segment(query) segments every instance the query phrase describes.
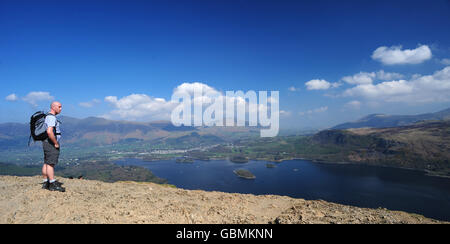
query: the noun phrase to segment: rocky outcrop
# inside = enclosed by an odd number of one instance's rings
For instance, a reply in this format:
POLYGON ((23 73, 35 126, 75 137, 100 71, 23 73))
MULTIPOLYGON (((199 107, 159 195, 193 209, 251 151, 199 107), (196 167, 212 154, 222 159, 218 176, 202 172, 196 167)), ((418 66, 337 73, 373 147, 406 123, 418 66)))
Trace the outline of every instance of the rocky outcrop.
POLYGON ((266 195, 235 194, 219 192, 210 192, 198 190, 185 190, 152 183, 123 182, 109 183, 77 179, 61 179, 66 188, 66 192, 52 192, 40 188, 40 176, 30 177, 0 176, 0 223, 441 223, 418 215, 383 209, 366 209, 319 201, 310 201, 282 196, 266 195))
POLYGON ((446 177, 450 177, 450 121, 430 121, 432 122, 420 123, 406 126, 387 128, 366 128, 342 130, 325 130, 318 133, 313 136, 311 142, 315 147, 322 149, 322 153, 315 157, 324 161, 335 162, 341 161, 368 164, 380 166, 396 167, 421 170, 433 175, 437 175, 446 177))

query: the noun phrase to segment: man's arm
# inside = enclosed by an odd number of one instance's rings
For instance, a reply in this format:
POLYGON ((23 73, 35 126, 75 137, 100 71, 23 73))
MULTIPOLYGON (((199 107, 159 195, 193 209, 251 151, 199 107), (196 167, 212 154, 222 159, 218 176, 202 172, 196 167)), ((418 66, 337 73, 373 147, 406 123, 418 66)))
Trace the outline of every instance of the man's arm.
POLYGON ((47 129, 47 133, 49 138, 53 143, 55 147, 55 148, 59 148, 59 145, 55 135, 54 134, 53 129, 54 131, 54 127, 48 127, 47 129))

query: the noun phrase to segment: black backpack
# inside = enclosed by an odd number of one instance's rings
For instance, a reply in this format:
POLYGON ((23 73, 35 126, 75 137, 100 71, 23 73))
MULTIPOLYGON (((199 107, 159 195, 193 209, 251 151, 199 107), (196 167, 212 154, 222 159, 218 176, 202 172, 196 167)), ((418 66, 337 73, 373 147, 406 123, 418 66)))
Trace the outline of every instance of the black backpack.
MULTIPOLYGON (((51 115, 49 116, 54 116, 53 114, 47 113, 47 114, 42 111, 38 111, 31 116, 30 121, 30 137, 28 142, 28 146, 30 145, 30 141, 32 137, 34 142, 35 141, 43 141, 47 139, 48 138, 47 129, 47 125, 45 124, 45 120, 46 116, 51 115)), ((54 128, 54 133, 56 136, 56 128, 54 128)))

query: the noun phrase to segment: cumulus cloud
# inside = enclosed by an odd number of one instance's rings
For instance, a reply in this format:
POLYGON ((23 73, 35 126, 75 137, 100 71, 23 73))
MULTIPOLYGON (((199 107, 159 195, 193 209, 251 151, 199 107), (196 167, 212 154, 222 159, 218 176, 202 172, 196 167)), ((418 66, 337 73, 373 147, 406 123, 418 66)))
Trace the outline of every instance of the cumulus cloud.
POLYGON ((17 95, 14 93, 12 94, 11 94, 5 97, 5 100, 8 101, 17 101, 19 99, 17 95))
POLYGON ((337 83, 332 83, 322 79, 314 79, 305 83, 305 85, 307 88, 307 90, 326 90, 330 88, 335 88, 339 86, 341 84, 337 83))
MULTIPOLYGON (((404 77, 402 74, 390 72, 385 72, 384 70, 380 70, 376 72, 360 72, 356 74, 342 77, 340 81, 332 83, 322 79, 314 79, 309 81, 305 83, 307 90, 326 90, 332 88, 336 88, 342 85, 344 82, 348 84, 354 85, 367 84, 371 84, 376 81, 382 80, 386 80, 399 79, 404 77)), ((294 91, 297 89, 294 87, 290 87, 289 90, 294 91)))
POLYGON ((221 95, 221 93, 215 89, 203 83, 197 82, 193 82, 195 83, 184 83, 175 88, 173 92, 175 94, 187 93, 191 96, 194 96, 194 92, 197 91, 202 91, 202 93, 207 95, 210 96, 214 96, 221 95))
MULTIPOLYGON (((267 94, 267 104, 257 104, 258 92, 239 93, 238 91, 225 94, 212 87, 200 82, 184 83, 173 89, 172 96, 180 98, 188 97, 192 106, 199 106, 201 113, 197 113, 192 108, 191 118, 195 120, 200 118, 207 109, 218 101, 223 101, 224 104, 236 104, 236 106, 244 105, 246 110, 246 114, 250 113, 267 112, 271 106, 277 103, 278 107, 278 101, 274 99, 273 94, 267 94), (256 98, 253 101, 252 97, 256 98), (195 94, 197 92, 200 94, 195 94)), ((163 98, 157 98, 151 97, 145 94, 133 94, 120 98, 116 96, 107 96, 103 100, 115 108, 110 112, 102 116, 109 119, 117 118, 121 119, 146 121, 153 120, 171 120, 171 116, 172 110, 179 106, 181 101, 167 101, 163 98)), ((288 111, 282 115, 288 116, 288 111)), ((222 111, 227 118, 226 111, 222 111)), ((221 122, 223 118, 219 115, 221 122)))
POLYGON ((383 46, 378 48, 374 51, 372 55, 372 59, 379 61, 383 64, 387 65, 408 64, 418 64, 424 62, 432 57, 432 53, 430 49, 427 45, 422 45, 414 49, 408 49, 402 50, 402 46, 395 46, 389 47, 383 46))
POLYGON ((119 99, 115 96, 107 96, 104 100, 108 103, 114 107, 114 110, 102 116, 109 119, 116 118, 131 120, 137 120, 148 119, 155 120, 164 119, 166 120, 170 118, 170 111, 174 108, 176 104, 166 100, 162 98, 154 98, 149 96, 145 94, 132 94, 119 99))
MULTIPOLYGON (((171 100, 167 101, 163 98, 156 98, 143 94, 133 94, 120 98, 113 96, 108 96, 103 99, 115 108, 107 114, 103 115, 103 117, 111 119, 112 118, 117 118, 129 120, 170 120, 172 110, 180 103, 171 100)), ((191 100, 191 104, 202 106, 206 104, 210 104, 213 97, 222 95, 219 91, 203 83, 197 82, 192 83, 184 83, 176 87, 173 91, 173 95, 181 95, 186 94, 193 99, 191 100), (201 91, 201 94, 195 94, 195 91, 201 91)))
POLYGON ((35 107, 36 107, 38 102, 45 101, 50 101, 54 100, 54 97, 49 94, 51 93, 47 92, 38 91, 34 91, 29 93, 24 97, 21 99, 24 101, 35 107))
POLYGON ((450 95, 450 66, 438 71, 431 75, 415 75, 409 80, 398 80, 386 81, 376 84, 360 84, 352 88, 345 90, 343 94, 345 96, 361 97, 372 101, 401 102, 416 103, 437 102, 450 101, 449 93, 450 95))
POLYGON ((357 85, 362 84, 370 84, 377 80, 387 80, 400 79, 404 77, 402 74, 396 73, 386 72, 383 70, 381 70, 377 72, 360 72, 351 76, 346 76, 341 79, 343 81, 349 84, 357 85))
POLYGON ((377 75, 373 72, 369 73, 365 72, 361 72, 352 76, 346 76, 342 78, 342 80, 349 84, 368 84, 373 82, 373 80, 376 76, 377 75))
POLYGON ((390 81, 384 82, 377 84, 362 84, 350 89, 347 89, 344 93, 345 96, 360 96, 373 99, 378 98, 384 97, 388 97, 394 95, 398 96, 399 95, 411 93, 413 89, 412 85, 408 82, 404 80, 397 81, 390 81))

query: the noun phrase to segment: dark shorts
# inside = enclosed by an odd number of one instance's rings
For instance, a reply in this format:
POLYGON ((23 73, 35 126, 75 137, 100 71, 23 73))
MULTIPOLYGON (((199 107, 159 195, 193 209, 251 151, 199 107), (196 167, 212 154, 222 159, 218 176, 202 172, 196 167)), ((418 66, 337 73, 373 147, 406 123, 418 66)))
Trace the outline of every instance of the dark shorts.
POLYGON ((49 141, 45 140, 41 143, 43 144, 44 158, 44 163, 47 164, 52 165, 56 165, 58 162, 60 152, 59 148, 55 148, 53 144, 48 142, 49 141))

